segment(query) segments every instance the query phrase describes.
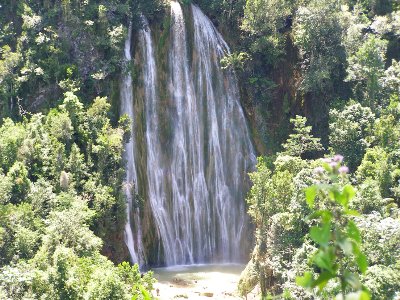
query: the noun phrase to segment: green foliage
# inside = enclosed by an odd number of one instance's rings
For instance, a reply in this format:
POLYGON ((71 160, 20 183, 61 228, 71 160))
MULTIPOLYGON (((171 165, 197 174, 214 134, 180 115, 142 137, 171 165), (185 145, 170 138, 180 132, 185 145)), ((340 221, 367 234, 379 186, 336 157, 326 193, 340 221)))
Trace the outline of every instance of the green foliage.
POLYGON ((378 38, 373 35, 367 36, 367 38, 356 52, 348 58, 348 65, 347 72, 348 74, 346 80, 351 82, 355 82, 355 95, 357 95, 358 99, 369 106, 374 108, 377 105, 381 104, 380 97, 382 94, 382 88, 380 82, 381 78, 384 76, 387 44, 387 41, 378 38))
MULTIPOLYGON (((0 49, 0 99, 7 99, 10 97, 14 97, 19 86, 19 84, 16 80, 15 68, 17 67, 21 60, 21 54, 17 52, 13 52, 10 46, 6 45, 0 44, 2 46, 0 49)), ((6 103, 2 101, 0 104, 0 111, 5 112, 9 112, 9 108, 6 103)))
POLYGON ((262 56, 262 61, 254 60, 254 63, 270 65, 276 65, 284 55, 286 52, 285 46, 286 42, 286 37, 278 31, 284 28, 286 19, 293 14, 296 6, 294 1, 260 0, 247 0, 244 9, 244 17, 240 28, 251 35, 251 40, 245 42, 249 43, 250 54, 255 57, 262 56))
POLYGON ((400 250, 398 246, 400 239, 400 233, 398 230, 400 227, 400 222, 398 218, 389 216, 384 216, 376 212, 374 212, 357 219, 360 228, 364 238, 364 251, 367 255, 370 262, 374 265, 381 265, 395 267, 400 256, 400 250))
POLYGON ((120 122, 125 127, 113 127, 108 115, 110 108, 106 98, 96 98, 91 106, 86 109, 77 96, 71 92, 66 92, 63 104, 46 115, 34 114, 20 123, 15 123, 7 118, 0 128, 1 169, 0 174, 0 296, 6 299, 99 299, 150 299, 154 281, 151 273, 141 276, 137 266, 131 267, 127 264, 117 267, 100 253, 106 246, 100 236, 107 242, 117 232, 122 232, 125 219, 125 210, 124 201, 121 196, 123 168, 122 152, 126 126, 130 122, 126 118, 120 122))
MULTIPOLYGON (((325 163, 324 168, 329 178, 329 183, 314 185, 306 189, 306 200, 311 209, 314 209, 308 219, 317 221, 317 225, 311 226, 309 235, 313 242, 317 244, 318 250, 313 255, 311 261, 317 267, 319 271, 315 280, 312 272, 306 272, 303 276, 296 279, 296 282, 303 287, 312 289, 318 287, 321 292, 331 280, 338 280, 340 284, 340 294, 335 298, 346 299, 350 298, 350 292, 357 295, 357 299, 370 299, 369 293, 362 287, 357 270, 362 273, 366 273, 368 265, 366 256, 361 250, 361 235, 359 229, 352 219, 353 215, 358 215, 358 212, 349 209, 349 205, 356 193, 353 187, 350 184, 344 185, 343 177, 347 171, 347 167, 341 166, 341 156, 336 156, 329 164, 325 163), (325 209, 315 209, 316 204, 325 209), (315 203, 316 198, 324 204, 315 203)), ((316 169, 322 176, 323 169, 316 169)))
POLYGON ((243 52, 239 52, 241 53, 233 53, 226 56, 221 60, 221 65, 223 69, 232 68, 236 70, 241 70, 243 69, 246 62, 246 61, 250 59, 250 57, 247 53, 243 52))
POLYGON ((284 151, 283 153, 288 155, 295 156, 300 156, 306 153, 319 151, 324 150, 320 142, 320 139, 313 137, 311 133, 312 127, 310 126, 306 126, 306 118, 297 115, 295 119, 291 119, 291 123, 292 123, 294 127, 293 129, 294 133, 290 134, 287 142, 283 145, 284 151))
POLYGON ((375 212, 358 219, 357 221, 362 233, 364 243, 363 247, 369 261, 373 264, 362 277, 363 281, 370 291, 372 295, 373 299, 390 299, 396 296, 399 290, 399 284, 398 277, 400 250, 398 246, 400 239, 399 229, 400 227, 400 222, 398 218, 386 217, 382 217, 379 213, 375 212))
POLYGON ((11 191, 11 195, 10 202, 14 204, 21 203, 29 192, 30 188, 30 181, 28 177, 28 172, 24 164, 20 163, 21 162, 16 162, 9 170, 7 174, 8 179, 12 182, 11 191))
MULTIPOLYGON (((398 294, 397 271, 400 257, 399 248, 399 219, 398 198, 386 198, 389 192, 392 197, 396 183, 392 177, 399 178, 396 170, 398 162, 397 146, 368 148, 370 144, 364 144, 365 158, 354 156, 362 162, 354 176, 345 174, 350 170, 342 165, 343 156, 336 156, 332 159, 308 160, 298 154, 301 150, 288 153, 278 153, 275 159, 265 157, 259 159, 256 172, 250 174, 253 185, 248 196, 249 212, 256 226, 256 244, 250 261, 239 282, 239 289, 243 295, 249 293, 258 283, 263 297, 270 295, 280 298, 293 299, 342 299, 341 294, 345 294, 347 299, 390 299, 398 294), (354 182, 356 186, 352 186, 349 182, 354 182), (391 161, 396 165, 389 165, 391 161)), ((341 117, 342 126, 335 129, 335 133, 353 138, 352 132, 357 132, 352 143, 361 143, 360 136, 374 143, 386 143, 387 139, 376 139, 372 134, 376 132, 373 128, 377 123, 371 111, 358 104, 345 110, 352 112, 349 116, 344 114, 341 117)), ((287 149, 300 149, 301 137, 305 136, 307 142, 312 138, 310 127, 302 134, 291 134, 285 145, 296 145, 287 149)), ((390 116, 397 118, 397 103, 394 99, 391 105, 384 111, 383 118, 390 116)), ((331 148, 339 150, 339 145, 331 144, 331 148)), ((301 124, 305 125, 305 119, 300 118, 301 124)), ((347 158, 345 162, 354 163, 347 158)), ((337 143, 342 139, 332 140, 337 143)))
POLYGON ((127 32, 129 19, 137 30, 140 25, 140 13, 152 18, 161 13, 166 1, 161 0, 119 1, 114 0, 104 1, 87 1, 65 0, 55 2, 47 1, 18 0, 2 5, 0 12, 3 17, 0 21, 0 117, 11 116, 16 116, 21 105, 31 111, 40 109, 44 107, 54 107, 55 101, 62 96, 62 92, 79 92, 86 99, 91 99, 98 95, 112 95, 111 84, 122 70, 123 45, 127 32))
MULTIPOLYGON (((247 51, 252 58, 244 68, 253 77, 256 73, 258 78, 274 81, 276 85, 270 90, 265 88, 263 93, 257 93, 258 86, 243 84, 249 93, 250 101, 257 104, 268 93, 269 101, 273 103, 272 107, 267 106, 261 109, 273 112, 278 111, 278 116, 265 114, 263 118, 267 119, 269 124, 282 128, 282 120, 289 119, 282 112, 286 110, 285 103, 282 98, 290 95, 289 114, 306 114, 312 124, 318 124, 316 131, 321 136, 325 136, 328 127, 327 114, 329 107, 338 106, 352 98, 365 106, 369 106, 375 114, 387 105, 390 94, 398 94, 398 84, 399 14, 397 1, 294 1, 248 0, 244 9, 242 28, 245 32, 241 37, 240 51, 247 51)), ((260 118, 257 114, 256 122, 261 124, 260 118)), ((258 130, 269 130, 260 125, 258 130)))
POLYGON ((383 265, 376 265, 369 268, 366 275, 365 285, 371 292, 371 299, 395 299, 399 292, 400 288, 400 275, 399 268, 388 267, 383 265))
POLYGON ((332 93, 335 80, 341 80, 342 73, 341 68, 345 60, 345 53, 341 41, 343 29, 340 19, 339 8, 337 3, 333 1, 310 1, 307 6, 300 6, 296 12, 296 16, 293 28, 293 40, 295 45, 299 47, 300 53, 303 60, 301 67, 304 75, 301 84, 301 88, 306 92, 312 92, 318 95, 323 94, 332 93))
MULTIPOLYGON (((294 128, 280 154, 260 159, 256 171, 250 175, 253 185, 248 196, 249 212, 256 226, 256 246, 240 287, 244 295, 259 283, 263 295, 277 295, 289 299, 312 299, 316 297, 311 291, 296 285, 296 277, 310 271, 302 283, 307 286, 315 277, 323 286, 332 274, 341 276, 355 289, 363 285, 369 290, 373 299, 391 299, 399 296, 399 269, 400 139, 399 2, 383 0, 305 1, 251 0, 199 0, 195 3, 202 7, 225 36, 234 50, 221 61, 222 66, 236 68, 245 107, 256 137, 270 145, 277 145, 286 135, 290 116, 298 114, 307 115, 310 123, 322 125, 315 130, 321 137, 329 135, 330 153, 342 153, 354 176, 340 178, 336 191, 330 176, 313 172, 322 161, 309 159, 323 153, 320 140, 311 135, 311 128, 301 116, 291 121, 294 128), (358 279, 356 273, 365 266, 357 258, 357 248, 368 257, 370 268, 358 279), (311 212, 310 203, 327 218, 305 219, 311 212), (349 187, 349 181, 358 189, 357 195, 347 204, 349 187), (345 214, 347 205, 349 209, 357 209, 362 215, 352 217, 345 214), (307 198, 304 189, 318 184, 319 189, 307 189, 307 198), (313 267, 307 263, 310 256, 315 261, 313 267), (349 274, 342 272, 341 266, 348 267, 349 274), (346 236, 341 241, 333 232, 346 236), (338 212, 328 221, 330 211, 338 212)), ((168 7, 164 0, 51 1, 11 0, 0 8, 0 174, 0 298, 23 299, 149 299, 153 281, 150 274, 141 278, 137 268, 124 264, 116 267, 99 253, 112 253, 113 233, 122 231, 125 215, 121 187, 123 174, 122 145, 130 136, 131 125, 128 117, 110 121, 110 105, 104 97, 113 93, 110 87, 123 71, 122 50, 130 21, 134 33, 141 27, 139 19, 142 12, 150 21, 153 32, 163 21, 164 31, 159 47, 168 39, 169 17, 163 15, 168 7), (34 115, 29 111, 43 111, 34 115)), ((340 284, 330 281, 318 295, 322 299, 330 299, 340 292, 340 284)), ((275 149, 271 146, 261 153, 272 153, 275 149)))
POLYGON ((16 124, 10 119, 4 119, 3 122, 3 126, 0 127, 0 168, 3 170, 7 170, 13 165, 17 158, 18 152, 18 148, 20 147, 24 137, 25 133, 23 126, 20 124, 16 124))
POLYGON ((356 173, 358 182, 362 182, 368 179, 372 179, 377 181, 379 185, 380 191, 383 196, 390 196, 390 188, 392 184, 392 180, 390 170, 391 168, 388 161, 388 156, 386 152, 382 148, 378 147, 374 147, 367 150, 361 164, 358 168, 356 173))
POLYGON ((374 134, 375 138, 380 145, 385 149, 389 150, 396 148, 398 144, 400 136, 399 128, 396 126, 399 118, 398 109, 398 101, 396 97, 392 97, 391 102, 386 111, 383 111, 379 119, 376 120, 374 128, 374 134))
POLYGON ((40 218, 39 218, 33 213, 31 205, 28 203, 24 203, 17 206, 14 206, 10 204, 6 205, 2 205, 0 213, 1 217, 0 228, 0 246, 1 256, 0 265, 2 266, 9 263, 11 261, 18 258, 27 259, 32 258, 38 249, 41 239, 41 231, 43 224, 40 218))
POLYGON ((346 159, 346 162, 351 170, 354 170, 359 165, 364 154, 367 148, 370 144, 369 138, 372 131, 374 120, 374 115, 369 107, 363 107, 360 103, 352 104, 347 106, 341 111, 334 109, 330 111, 330 122, 329 126, 330 132, 329 136, 332 153, 342 153, 346 159))
POLYGON ((357 196, 355 198, 351 203, 351 207, 358 210, 364 214, 370 213, 374 211, 378 212, 382 212, 383 207, 384 203, 380 190, 379 183, 375 180, 371 178, 367 178, 366 180, 362 181, 362 184, 360 184, 357 196))
MULTIPOLYGON (((301 217, 309 211, 305 203, 303 189, 313 181, 312 164, 300 157, 301 152, 297 151, 295 156, 288 153, 280 153, 272 164, 267 158, 259 159, 257 166, 257 171, 250 174, 253 185, 247 199, 249 206, 249 213, 257 227, 256 234, 256 245, 252 255, 252 259, 247 268, 247 272, 242 274, 239 288, 243 294, 249 293, 257 282, 260 284, 262 294, 266 297, 267 293, 276 294, 287 288, 287 284, 295 282, 292 272, 288 267, 292 264, 292 260, 296 253, 296 249, 302 245, 306 229, 306 225, 301 217), (251 278, 245 278, 251 274, 251 278)), ((308 133, 305 142, 308 150, 315 150, 315 146, 320 147, 318 140, 313 138, 310 133, 311 129, 305 126, 305 118, 297 117, 297 122, 300 128, 308 133)), ((297 129, 287 144, 298 145, 293 148, 298 150, 299 138, 297 129)))
POLYGON ((247 0, 244 13, 245 13, 245 18, 243 22, 243 29, 253 32, 271 33, 275 33, 276 30, 284 25, 284 21, 286 17, 292 13, 295 7, 295 2, 290 0, 281 1, 277 0, 247 0))
POLYGON ((241 18, 243 15, 243 8, 247 0, 226 1, 222 0, 197 0, 195 1, 190 1, 200 6, 206 13, 208 15, 219 20, 222 23, 227 26, 229 30, 233 31, 235 34, 239 27, 241 22, 241 18))
POLYGON ((400 95, 400 62, 396 61, 397 60, 392 60, 392 63, 390 67, 385 70, 384 75, 380 80, 380 83, 383 89, 387 90, 387 92, 392 93, 396 93, 394 94, 400 95))

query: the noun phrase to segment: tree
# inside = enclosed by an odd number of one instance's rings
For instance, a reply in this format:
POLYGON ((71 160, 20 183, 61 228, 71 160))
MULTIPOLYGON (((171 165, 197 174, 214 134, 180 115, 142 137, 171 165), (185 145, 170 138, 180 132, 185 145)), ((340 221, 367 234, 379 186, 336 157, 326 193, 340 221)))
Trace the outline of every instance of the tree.
POLYGON ((330 131, 329 138, 331 152, 336 153, 340 151, 346 159, 346 162, 350 169, 354 171, 361 162, 363 156, 370 143, 370 137, 375 119, 375 116, 369 107, 365 107, 358 103, 353 104, 351 103, 341 111, 333 108, 330 112, 330 122, 329 127, 330 131))
POLYGON ((324 96, 326 102, 334 93, 333 86, 342 80, 344 76, 342 66, 345 61, 345 52, 341 42, 342 34, 344 29, 340 21, 340 8, 336 2, 328 0, 329 1, 311 1, 305 6, 299 6, 296 12, 293 27, 293 40, 295 45, 299 47, 300 53, 302 59, 301 66, 303 73, 303 78, 300 87, 305 93, 310 92, 316 95, 324 96))
POLYGON ((348 64, 346 81, 355 83, 354 92, 357 98, 363 103, 376 110, 382 103, 382 86, 380 83, 381 79, 384 75, 385 71, 385 66, 387 45, 387 41, 380 38, 374 35, 368 35, 359 49, 348 58, 348 64))
MULTIPOLYGON (((294 125, 294 133, 290 135, 285 145, 285 151, 278 154, 275 160, 264 158, 259 158, 256 171, 250 174, 253 185, 246 200, 249 206, 249 213, 256 226, 256 245, 252 254, 252 258, 242 275, 239 286, 241 293, 245 295, 251 291, 256 283, 260 284, 262 297, 272 294, 278 295, 296 279, 291 275, 293 271, 287 266, 293 266, 293 258, 298 248, 302 245, 305 233, 306 226, 301 216, 308 212, 305 202, 303 191, 304 187, 310 185, 315 175, 311 172, 315 161, 308 161, 301 158, 301 154, 322 149, 318 139, 311 136, 311 126, 306 126, 306 119, 299 116, 291 121, 294 125)), ((300 293, 304 297, 304 292, 300 293)))
POLYGON ((398 96, 400 96, 400 62, 395 60, 392 60, 392 62, 391 66, 384 71, 384 76, 380 79, 380 83, 382 87, 386 92, 387 93, 393 93, 398 96))
POLYGON ((130 299, 150 299, 153 279, 150 273, 141 278, 138 268, 125 267, 123 272, 99 252, 108 247, 124 247, 115 243, 116 232, 122 232, 126 217, 124 200, 121 196, 123 173, 122 164, 123 138, 130 129, 129 120, 125 117, 119 122, 120 126, 113 126, 109 117, 110 105, 105 98, 97 98, 87 110, 78 97, 73 92, 67 92, 62 105, 51 110, 47 115, 39 114, 26 115, 23 121, 16 123, 6 118, 0 128, 0 297, 7 299, 130 299))
POLYGON ((310 126, 306 126, 307 119, 300 116, 296 116, 296 118, 290 120, 294 127, 293 129, 294 133, 290 134, 288 139, 283 146, 284 150, 283 154, 294 156, 300 156, 306 153, 317 152, 323 150, 323 148, 320 142, 320 139, 313 137, 311 133, 312 127, 310 126))
POLYGON ((275 34, 279 28, 283 27, 286 17, 292 14, 294 10, 295 6, 294 1, 288 0, 281 1, 277 0, 247 0, 244 12, 245 16, 242 27, 246 30, 252 32, 256 33, 271 34, 275 34))

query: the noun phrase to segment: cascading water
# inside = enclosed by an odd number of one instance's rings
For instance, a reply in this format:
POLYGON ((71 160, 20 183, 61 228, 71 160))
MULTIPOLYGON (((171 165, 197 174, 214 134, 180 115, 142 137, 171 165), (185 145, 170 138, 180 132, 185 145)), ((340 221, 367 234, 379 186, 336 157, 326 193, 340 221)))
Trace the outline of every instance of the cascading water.
MULTIPOLYGON (((142 264, 144 255, 142 243, 142 238, 140 216, 140 212, 138 208, 133 206, 133 195, 138 194, 137 177, 138 179, 135 161, 135 147, 136 145, 134 132, 135 130, 134 122, 132 122, 131 129, 132 134, 130 140, 125 144, 124 158, 127 163, 126 172, 126 180, 124 184, 124 190, 127 201, 126 203, 127 221, 125 226, 124 239, 129 251, 130 257, 132 262, 142 264), (136 248, 135 245, 135 241, 132 229, 132 225, 135 225, 136 241, 136 248)), ((128 36, 125 42, 124 49, 124 59, 126 67, 125 73, 122 78, 121 91, 121 113, 129 116, 131 120, 135 120, 134 111, 133 91, 131 71, 129 70, 132 59, 131 54, 132 27, 130 23, 128 36)))
MULTIPOLYGON (((221 59, 230 52, 228 46, 211 22, 197 6, 192 5, 192 9, 194 24, 194 80, 196 88, 195 93, 199 103, 205 103, 207 112, 204 136, 208 144, 204 155, 207 159, 207 164, 205 168, 205 175, 207 180, 208 196, 212 204, 212 222, 209 227, 214 228, 213 238, 216 242, 215 247, 221 252, 223 261, 230 261, 237 260, 240 256, 240 251, 243 247, 242 241, 246 219, 244 200, 246 189, 244 184, 248 171, 254 166, 255 160, 254 151, 240 102, 237 80, 232 70, 223 71, 220 64, 221 59)), ((207 237, 208 228, 202 228, 203 236, 207 237)), ((215 249, 207 249, 207 253, 213 253, 215 249)))
MULTIPOLYGON (((246 174, 254 166, 255 156, 243 112, 240 104, 236 78, 232 70, 221 70, 220 61, 229 52, 229 48, 211 22, 197 6, 192 5, 193 31, 193 52, 189 53, 188 47, 187 28, 181 6, 178 2, 171 1, 171 21, 167 75, 168 89, 166 102, 158 93, 163 82, 158 77, 155 55, 150 29, 146 21, 138 36, 142 60, 141 65, 141 75, 143 92, 138 94, 144 98, 142 110, 145 118, 145 127, 144 138, 146 145, 145 156, 145 198, 148 199, 161 244, 164 262, 168 265, 215 262, 232 262, 240 260, 247 221, 243 199, 246 191, 246 174)), ((126 145, 127 157, 127 180, 137 181, 136 171, 143 167, 134 156, 130 157, 129 153, 137 155, 141 151, 135 151, 135 139, 126 145)), ((125 97, 128 93, 121 90, 123 111, 135 119, 140 119, 132 113, 132 95, 125 97), (123 102, 130 100, 130 104, 123 102)), ((126 241, 133 260, 138 259, 137 251, 131 252, 129 234, 126 228, 126 241)), ((128 204, 133 201, 127 193, 128 204)))

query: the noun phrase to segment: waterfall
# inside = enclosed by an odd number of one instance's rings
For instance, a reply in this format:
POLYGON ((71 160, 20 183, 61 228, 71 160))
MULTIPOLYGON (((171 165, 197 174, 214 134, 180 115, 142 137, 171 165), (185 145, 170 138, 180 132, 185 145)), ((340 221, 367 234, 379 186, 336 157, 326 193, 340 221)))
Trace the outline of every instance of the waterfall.
POLYGON ((145 107, 146 130, 145 134, 147 150, 147 165, 148 197, 158 229, 161 233, 161 237, 167 235, 169 231, 164 229, 170 224, 162 223, 167 217, 167 212, 163 210, 166 203, 167 198, 165 194, 165 173, 163 165, 163 152, 160 144, 159 121, 158 114, 159 100, 157 92, 158 83, 157 80, 157 70, 155 61, 155 57, 151 35, 151 31, 147 20, 142 17, 144 29, 140 30, 139 37, 143 61, 142 65, 145 107))
MULTIPOLYGON (((222 261, 231 261, 239 259, 242 246, 246 215, 244 201, 246 190, 244 183, 248 172, 255 164, 255 155, 245 118, 240 103, 237 79, 232 70, 222 70, 220 62, 224 56, 230 54, 229 47, 211 22, 196 5, 191 5, 194 23, 194 62, 196 95, 201 103, 205 103, 207 112, 205 138, 207 142, 206 152, 204 156, 208 160, 205 170, 209 195, 207 196, 212 202, 212 220, 217 224, 210 224, 210 228, 214 228, 213 238, 216 242, 215 246, 222 255, 222 261)), ((203 235, 207 235, 207 229, 202 229, 203 235)), ((212 253, 216 249, 206 249, 212 253)))
MULTIPOLYGON (((138 192, 137 181, 137 174, 135 160, 135 137, 134 133, 135 129, 134 122, 132 122, 131 129, 132 134, 130 140, 125 144, 124 159, 127 163, 126 168, 126 180, 124 184, 124 191, 126 198, 126 207, 127 221, 125 225, 124 235, 124 239, 130 254, 131 261, 134 263, 140 263, 139 256, 141 249, 140 245, 141 241, 140 217, 138 209, 133 207, 133 196, 138 192), (132 228, 132 224, 137 224, 138 227, 136 231, 139 243, 135 249, 135 243, 132 228), (131 216, 133 213, 133 223, 131 216)), ((130 24, 127 38, 124 47, 124 60, 126 68, 122 77, 121 88, 120 87, 121 114, 127 114, 131 120, 135 119, 133 107, 134 106, 133 99, 132 77, 129 69, 132 59, 130 51, 132 36, 132 25, 130 24)))
MULTIPOLYGON (((171 1, 171 21, 168 48, 168 63, 162 77, 158 75, 163 69, 157 63, 150 28, 147 21, 143 20, 143 29, 139 31, 138 40, 141 61, 139 71, 141 80, 139 97, 143 97, 142 118, 133 115, 132 88, 127 84, 122 86, 131 90, 129 97, 127 91, 121 90, 123 112, 127 113, 135 120, 144 120, 145 153, 135 150, 135 141, 134 137, 126 146, 127 170, 127 181, 137 182, 136 171, 145 175, 143 191, 148 202, 160 242, 163 262, 167 265, 220 262, 233 262, 240 261, 248 221, 246 215, 244 202, 247 172, 254 166, 255 156, 243 111, 240 105, 236 76, 231 70, 222 70, 220 60, 229 53, 229 48, 210 20, 205 16, 197 6, 191 5, 193 24, 186 24, 182 7, 177 1, 171 1), (137 163, 145 158, 145 166, 137 163), (143 159, 135 157, 140 152, 143 159), (161 95, 163 85, 167 89, 161 95), (189 48, 189 39, 194 44, 189 48), (194 29, 189 33, 188 27, 194 29)), ((138 259, 138 246, 136 253, 129 231, 132 227, 127 225, 126 240, 133 261, 138 259)), ((127 193, 128 208, 132 209, 132 197, 127 193)), ((136 241, 142 241, 142 232, 136 232, 136 241)), ((128 73, 123 81, 131 79, 128 73)), ((134 227, 137 231, 138 226, 135 221, 134 227)), ((125 59, 129 60, 125 52, 125 59)))

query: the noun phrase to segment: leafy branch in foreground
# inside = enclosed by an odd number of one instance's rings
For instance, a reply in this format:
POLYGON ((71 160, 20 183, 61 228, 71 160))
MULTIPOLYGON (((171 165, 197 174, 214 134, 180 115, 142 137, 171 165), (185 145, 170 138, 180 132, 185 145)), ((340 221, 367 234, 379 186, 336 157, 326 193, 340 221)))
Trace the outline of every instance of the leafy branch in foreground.
POLYGON ((317 224, 311 227, 309 234, 311 239, 316 243, 318 249, 311 259, 316 274, 316 279, 312 272, 305 272, 303 276, 296 279, 297 284, 308 289, 318 288, 321 293, 331 280, 340 284, 340 292, 335 299, 351 299, 370 300, 370 294, 360 282, 359 273, 365 273, 368 267, 367 258, 361 250, 362 242, 360 232, 352 218, 359 215, 357 211, 349 209, 349 204, 355 195, 355 191, 352 185, 344 183, 349 169, 342 164, 343 158, 340 154, 332 158, 325 159, 322 167, 315 168, 315 172, 323 178, 328 178, 327 183, 313 185, 305 190, 307 204, 314 212, 306 218, 310 221, 317 224), (320 202, 316 203, 317 198, 320 202))

